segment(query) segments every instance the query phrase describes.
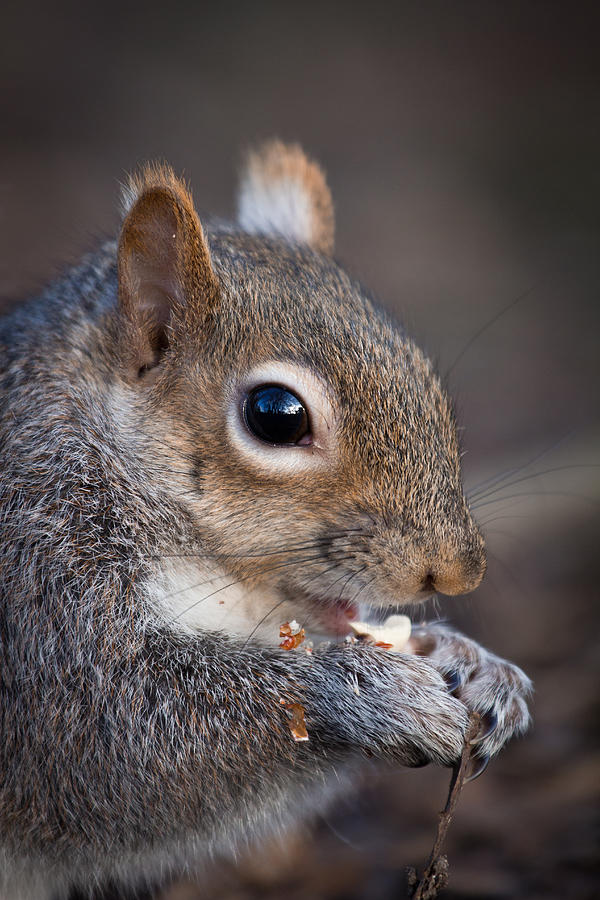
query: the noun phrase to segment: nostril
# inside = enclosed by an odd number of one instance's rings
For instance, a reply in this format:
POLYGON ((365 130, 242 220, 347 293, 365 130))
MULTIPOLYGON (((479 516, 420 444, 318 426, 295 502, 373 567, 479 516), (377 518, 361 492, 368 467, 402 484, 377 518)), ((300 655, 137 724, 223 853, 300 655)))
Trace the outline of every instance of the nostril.
POLYGON ((426 574, 423 580, 420 588, 421 592, 425 592, 430 593, 435 591, 434 577, 433 573, 430 569, 426 574))

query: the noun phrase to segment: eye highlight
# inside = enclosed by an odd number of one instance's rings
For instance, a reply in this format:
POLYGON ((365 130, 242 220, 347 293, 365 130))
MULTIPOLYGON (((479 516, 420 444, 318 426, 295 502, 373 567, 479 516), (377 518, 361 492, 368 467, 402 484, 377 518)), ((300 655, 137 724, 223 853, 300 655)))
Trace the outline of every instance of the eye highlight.
POLYGON ((302 401, 289 389, 277 384, 264 384, 253 389, 243 401, 243 419, 249 431, 261 441, 274 445, 307 445, 311 443, 311 438, 308 413, 302 401))

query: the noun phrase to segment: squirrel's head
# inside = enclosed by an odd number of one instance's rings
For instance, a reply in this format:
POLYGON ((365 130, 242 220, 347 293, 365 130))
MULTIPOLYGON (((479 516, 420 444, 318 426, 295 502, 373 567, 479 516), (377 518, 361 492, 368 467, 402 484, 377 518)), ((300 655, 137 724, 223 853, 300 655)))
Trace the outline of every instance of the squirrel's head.
POLYGON ((451 404, 426 357, 333 260, 333 206, 322 172, 298 147, 272 143, 250 156, 242 177, 237 225, 202 228, 187 188, 166 167, 148 167, 130 182, 119 248, 120 352, 127 390, 146 449, 156 463, 153 471, 194 524, 194 557, 186 561, 189 588, 181 589, 182 564, 164 564, 175 590, 163 588, 164 606, 184 621, 249 633, 264 618, 263 632, 277 638, 277 623, 294 618, 318 632, 345 632, 359 602, 382 608, 415 603, 437 592, 454 595, 474 590, 485 571, 484 543, 465 502, 460 473, 460 454, 451 404))

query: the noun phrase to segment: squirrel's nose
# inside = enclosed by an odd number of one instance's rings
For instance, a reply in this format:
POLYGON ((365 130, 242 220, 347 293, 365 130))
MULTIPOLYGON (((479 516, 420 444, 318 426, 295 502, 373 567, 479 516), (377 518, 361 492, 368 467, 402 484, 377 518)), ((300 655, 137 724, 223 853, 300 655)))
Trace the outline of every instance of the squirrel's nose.
POLYGON ((386 528, 372 535, 369 557, 380 559, 383 571, 392 579, 397 596, 424 599, 428 595, 436 592, 447 595, 459 595, 473 591, 480 583, 485 573, 486 565, 485 545, 482 535, 474 524, 467 529, 449 528, 447 535, 425 534, 405 529, 390 529, 386 522, 386 528))
POLYGON ((425 571, 422 582, 421 590, 425 592, 436 592, 450 596, 468 593, 474 590, 481 582, 486 570, 486 559, 483 541, 465 552, 459 553, 453 558, 446 557, 436 565, 430 567, 425 571))

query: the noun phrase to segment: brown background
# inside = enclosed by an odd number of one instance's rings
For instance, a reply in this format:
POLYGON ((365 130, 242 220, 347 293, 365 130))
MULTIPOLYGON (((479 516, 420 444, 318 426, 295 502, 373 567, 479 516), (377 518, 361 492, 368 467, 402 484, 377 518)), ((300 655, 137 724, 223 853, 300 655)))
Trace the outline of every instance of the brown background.
MULTIPOLYGON (((490 575, 475 596, 443 605, 452 619, 492 648, 518 661, 536 680, 535 728, 526 739, 509 747, 481 779, 465 789, 450 838, 451 885, 447 898, 593 898, 600 890, 597 868, 597 644, 598 469, 581 467, 598 462, 598 315, 600 203, 600 90, 597 23, 591 4, 444 2, 384 5, 173 3, 34 3, 3 11, 1 33, 0 296, 10 303, 35 290, 103 233, 115 231, 118 180, 144 158, 165 157, 192 180, 199 209, 226 216, 232 212, 234 175, 241 148, 266 136, 298 140, 325 165, 337 205, 337 256, 400 316, 446 372, 477 331, 513 299, 530 292, 475 340, 448 377, 463 424, 467 485, 542 456, 515 478, 567 466, 502 489, 479 508, 490 548, 490 575)), ((169 898, 327 898, 363 900, 403 897, 403 867, 421 863, 428 851, 449 776, 429 768, 368 776, 364 786, 308 831, 203 878, 204 888, 173 887, 169 898)))

